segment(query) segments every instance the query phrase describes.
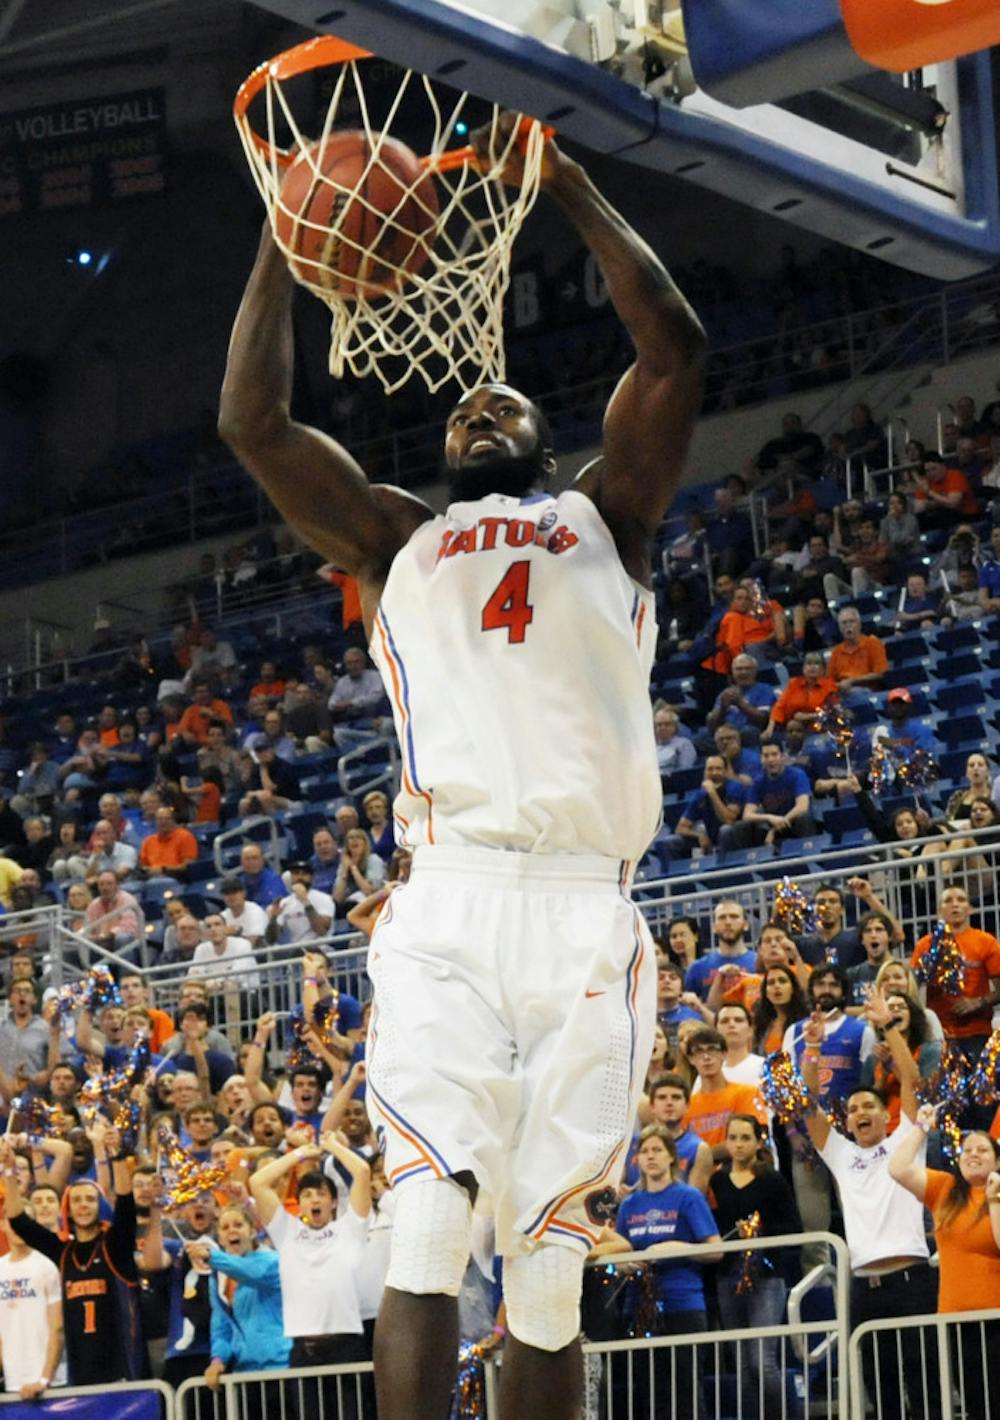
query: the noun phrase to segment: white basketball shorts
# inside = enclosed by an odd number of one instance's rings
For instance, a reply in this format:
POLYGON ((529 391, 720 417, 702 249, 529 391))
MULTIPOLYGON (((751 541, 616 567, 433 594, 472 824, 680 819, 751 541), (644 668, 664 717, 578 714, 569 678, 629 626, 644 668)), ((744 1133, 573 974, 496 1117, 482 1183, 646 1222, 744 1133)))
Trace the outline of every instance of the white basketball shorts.
POLYGON ((386 1153, 386 1173, 395 1188, 414 1178, 472 1172, 479 1184, 482 1202, 495 1213, 498 1253, 514 1256, 541 1240, 589 1250, 608 1218, 612 1192, 620 1178, 651 1047, 655 1020, 655 960, 648 927, 621 887, 622 863, 600 857, 521 854, 499 850, 418 846, 410 881, 391 896, 372 937, 368 968, 376 996, 368 1040, 368 1106, 386 1153))

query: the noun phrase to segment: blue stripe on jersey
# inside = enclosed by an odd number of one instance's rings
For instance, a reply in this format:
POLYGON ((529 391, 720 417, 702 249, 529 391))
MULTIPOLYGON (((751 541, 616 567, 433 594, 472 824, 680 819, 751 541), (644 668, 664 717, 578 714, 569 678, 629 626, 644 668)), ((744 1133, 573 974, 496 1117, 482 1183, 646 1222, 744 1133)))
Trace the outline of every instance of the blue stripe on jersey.
POLYGON ((398 666, 402 683, 403 703, 407 719, 405 730, 406 749, 410 776, 417 791, 423 792, 417 773, 412 732, 412 714, 410 706, 408 680, 404 664, 397 648, 383 608, 380 608, 378 613, 384 629, 392 655, 398 666))
MULTIPOLYGON (((575 1195, 588 1186, 597 1183, 607 1171, 615 1154, 621 1149, 622 1145, 619 1141, 606 1157, 596 1172, 580 1184, 567 1191, 575 1195)), ((525 1231, 526 1236, 531 1237, 546 1215, 553 1209, 556 1204, 560 1204, 568 1196, 564 1193, 550 1198, 538 1213, 533 1221, 525 1231)))
MULTIPOLYGON (((635 1054, 638 1031, 638 1023, 631 999, 634 985, 633 978, 636 973, 644 951, 643 943, 638 928, 634 925, 635 946, 625 978, 626 1002, 630 1023, 630 1044, 629 1087, 630 1097, 632 1092, 635 1066, 635 1054)), ((637 913, 637 909, 633 908, 633 912, 637 913)))
POLYGON ((444 1159, 423 1134, 412 1125, 401 1113, 390 1106, 374 1088, 368 1078, 366 1087, 374 1097, 378 1106, 387 1116, 414 1136, 438 1164, 444 1175, 450 1175, 453 1171, 444 1159))

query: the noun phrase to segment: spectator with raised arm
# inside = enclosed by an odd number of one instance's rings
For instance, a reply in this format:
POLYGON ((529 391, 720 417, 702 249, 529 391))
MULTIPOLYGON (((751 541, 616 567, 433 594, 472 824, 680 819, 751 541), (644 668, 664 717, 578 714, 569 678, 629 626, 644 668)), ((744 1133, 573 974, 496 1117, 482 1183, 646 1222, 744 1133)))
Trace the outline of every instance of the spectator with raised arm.
MULTIPOLYGON (((957 991, 948 990, 935 971, 927 983, 927 1003, 940 1019, 946 1040, 972 1065, 976 1062, 990 1034, 993 1012, 1000 997, 1000 944, 995 937, 971 926, 971 905, 965 888, 955 885, 945 888, 938 905, 939 916, 953 936, 961 958, 961 972, 957 991)), ((931 946, 932 934, 927 934, 917 942, 911 963, 915 970, 931 946)))
MULTIPOLYGON (((161 1223, 161 1208, 155 1203, 151 1204, 141 1247, 141 1264, 147 1275, 169 1271, 169 1312, 164 1379, 176 1388, 186 1380, 202 1375, 211 1351, 210 1328, 210 1271, 203 1259, 198 1239, 209 1239, 216 1222, 216 1207, 213 1196, 206 1192, 185 1205, 181 1214, 189 1235, 189 1241, 164 1236, 161 1223)), ((205 1108, 195 1104, 194 1110, 205 1108)))
MULTIPOLYGON (((815 966, 831 960, 846 969, 860 962, 863 955, 861 924, 851 927, 845 926, 845 908, 844 893, 833 884, 828 882, 817 885, 813 898, 816 920, 816 931, 800 936, 796 942, 802 957, 809 965, 815 966)), ((854 875, 846 883, 849 892, 870 912, 879 913, 889 922, 893 947, 901 947, 904 942, 903 927, 891 914, 877 895, 869 879, 854 875)))
POLYGON ((267 909, 269 919, 266 934, 268 941, 296 946, 321 940, 327 935, 333 922, 336 910, 333 897, 313 886, 313 872, 311 864, 306 860, 296 860, 289 863, 287 872, 291 880, 289 894, 272 902, 267 909))
MULTIPOLYGON (((294 1366, 336 1365, 364 1360, 366 1351, 358 1290, 358 1275, 365 1247, 371 1202, 371 1169, 341 1136, 326 1133, 318 1145, 301 1146, 259 1168, 250 1178, 250 1189, 260 1219, 278 1254, 281 1287, 283 1330, 292 1343, 289 1363, 294 1366), (318 1168, 325 1151, 349 1173, 351 1183, 347 1207, 338 1217, 335 1185, 318 1168), (312 1166, 298 1178, 298 1218, 287 1212, 275 1187, 290 1171, 305 1164, 312 1166)), ((336 1379, 303 1382, 305 1417, 346 1415, 338 1406, 336 1379)))
MULTIPOLYGON (((939 1312, 946 1313, 1000 1309, 1000 1154, 996 1141, 980 1130, 967 1133, 962 1140, 957 1173, 926 1168, 924 1150, 926 1136, 935 1125, 936 1109, 926 1104, 916 1112, 917 1129, 910 1132, 889 1162, 890 1175, 932 1214, 940 1273, 939 1312)), ((989 1420, 996 1412, 996 1398, 1000 1393, 1000 1322, 987 1320, 961 1325, 953 1332, 954 1373, 960 1377, 961 1399, 967 1420, 989 1420)))
POLYGON ((126 1160, 117 1156, 121 1140, 113 1133, 114 1210, 110 1224, 100 1221, 101 1191, 94 1182, 72 1182, 66 1194, 67 1237, 55 1234, 28 1216, 12 1162, 10 1141, 0 1141, 5 1217, 21 1240, 55 1264, 61 1274, 64 1328, 69 1385, 105 1385, 114 1381, 140 1379, 145 1362, 138 1320, 135 1210, 131 1192, 131 1171, 126 1160))
MULTIPOLYGON (((850 1306, 852 1328, 873 1320, 919 1315, 936 1310, 938 1289, 935 1272, 930 1266, 921 1205, 891 1177, 890 1162, 916 1127, 911 1113, 916 1067, 905 1040, 883 998, 873 994, 868 1007, 870 1022, 883 1030, 904 1093, 900 1126, 888 1135, 889 1114, 882 1099, 872 1087, 855 1084, 846 1094, 847 1139, 833 1128, 822 1109, 811 1107, 803 1119, 809 1138, 838 1185, 852 1275, 850 1306)), ((937 1412, 937 1368, 934 1348, 923 1348, 919 1331, 881 1332, 862 1346, 862 1365, 868 1394, 882 1420, 903 1420, 907 1396, 912 1420, 930 1420, 937 1412)), ((815 1101, 821 1098, 823 1058, 829 1048, 828 1026, 820 1003, 805 1025, 802 1076, 815 1101)))

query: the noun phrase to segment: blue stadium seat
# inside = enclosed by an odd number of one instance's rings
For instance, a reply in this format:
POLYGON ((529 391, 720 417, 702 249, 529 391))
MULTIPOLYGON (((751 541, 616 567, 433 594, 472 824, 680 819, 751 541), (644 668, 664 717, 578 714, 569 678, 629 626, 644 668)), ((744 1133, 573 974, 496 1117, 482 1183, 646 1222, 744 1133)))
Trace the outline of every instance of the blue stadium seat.
POLYGON ((856 805, 848 804, 826 809, 823 816, 823 826, 826 833, 833 839, 839 842, 845 833, 864 828, 865 822, 860 809, 856 805))
POLYGON ((903 687, 913 690, 918 687, 922 688, 925 693, 929 693, 930 681, 930 662, 926 660, 903 666, 890 667, 885 677, 885 684, 887 689, 903 687))
POLYGON ((974 677, 960 682, 942 686, 934 691, 933 700, 936 707, 943 711, 954 711, 974 707, 985 707, 987 696, 986 687, 980 677, 974 677))
POLYGON ((689 769, 675 771, 663 777, 664 790, 672 794, 686 796, 701 785, 705 777, 703 767, 695 766, 689 769))
POLYGON ((967 745, 977 747, 986 737, 986 727, 980 715, 957 715, 943 718, 937 727, 937 735, 951 748, 967 745))
POLYGON ((966 676, 978 676, 982 674, 982 660, 978 652, 966 651, 938 657, 933 666, 935 675, 952 683, 966 676))
POLYGON ((779 846, 779 852, 781 857, 804 857, 824 852, 833 846, 833 835, 829 831, 806 838, 798 839, 787 838, 782 840, 779 846))
POLYGON ((939 652, 960 650, 966 648, 980 648, 980 629, 978 623, 972 622, 966 622, 955 626, 939 629, 934 637, 934 648, 939 652))
POLYGON ((890 665, 894 666, 910 664, 916 661, 920 661, 929 656, 930 648, 923 634, 907 634, 892 638, 885 643, 885 648, 890 665))

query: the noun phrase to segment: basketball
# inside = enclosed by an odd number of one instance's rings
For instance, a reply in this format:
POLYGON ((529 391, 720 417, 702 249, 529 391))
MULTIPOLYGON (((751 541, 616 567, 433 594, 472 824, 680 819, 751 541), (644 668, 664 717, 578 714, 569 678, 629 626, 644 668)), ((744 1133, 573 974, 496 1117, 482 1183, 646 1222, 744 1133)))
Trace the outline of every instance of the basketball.
POLYGON ((416 273, 426 264, 439 209, 435 183, 414 152, 397 140, 382 136, 375 162, 371 162, 372 145, 363 132, 337 131, 299 155, 283 179, 275 215, 276 236, 287 252, 292 269, 304 280, 347 299, 398 290, 409 273, 416 273))

